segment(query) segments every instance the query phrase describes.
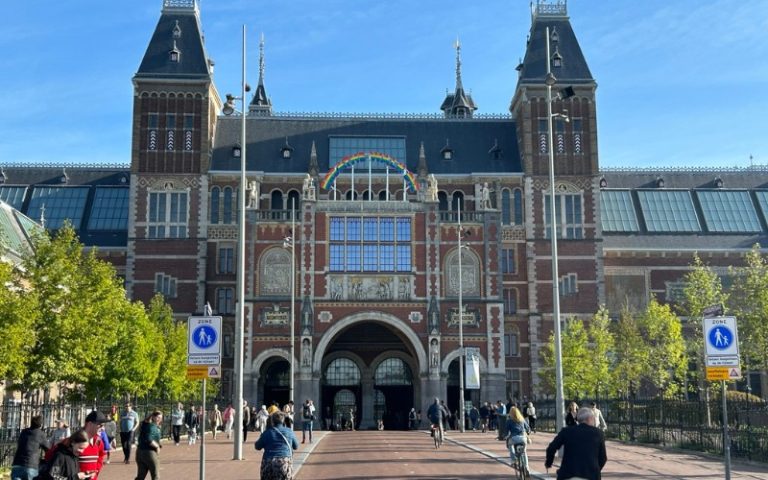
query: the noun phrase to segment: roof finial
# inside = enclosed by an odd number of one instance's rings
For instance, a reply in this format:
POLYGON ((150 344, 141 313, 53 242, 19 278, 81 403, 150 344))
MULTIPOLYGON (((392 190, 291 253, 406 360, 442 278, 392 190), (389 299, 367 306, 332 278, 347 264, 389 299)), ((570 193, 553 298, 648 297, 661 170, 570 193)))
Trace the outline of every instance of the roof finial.
POLYGON ((263 82, 265 63, 264 49, 265 39, 263 31, 261 34, 259 48, 260 55, 259 58, 259 84, 263 86, 263 82))
POLYGON ((458 90, 463 88, 462 84, 461 75, 461 56, 460 58, 461 47, 459 37, 458 39, 458 35, 455 43, 456 55, 456 89, 458 90))

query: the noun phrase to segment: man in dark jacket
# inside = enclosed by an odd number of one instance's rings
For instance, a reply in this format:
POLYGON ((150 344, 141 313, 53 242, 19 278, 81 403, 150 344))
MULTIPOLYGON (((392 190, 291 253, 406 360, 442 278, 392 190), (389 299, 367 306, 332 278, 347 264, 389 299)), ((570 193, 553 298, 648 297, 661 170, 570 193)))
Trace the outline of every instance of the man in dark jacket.
POLYGON ((31 480, 37 477, 38 473, 41 450, 47 452, 50 447, 49 443, 41 428, 43 419, 40 415, 32 417, 29 428, 22 430, 18 439, 16 452, 12 462, 11 479, 31 480))
POLYGON ((604 433, 595 426, 594 412, 589 408, 581 408, 577 414, 578 426, 562 429, 546 449, 545 467, 549 469, 552 465, 555 454, 560 447, 564 447, 564 451, 561 465, 557 472, 557 480, 566 480, 572 478, 581 478, 589 480, 601 480, 601 471, 607 461, 604 433))

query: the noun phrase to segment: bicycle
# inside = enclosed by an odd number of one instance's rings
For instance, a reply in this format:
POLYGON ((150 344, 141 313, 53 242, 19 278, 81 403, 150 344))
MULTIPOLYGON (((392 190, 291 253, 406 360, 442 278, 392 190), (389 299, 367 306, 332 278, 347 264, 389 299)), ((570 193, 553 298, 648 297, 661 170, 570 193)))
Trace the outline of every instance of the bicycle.
POLYGON ((526 448, 526 443, 517 443, 513 445, 515 455, 515 459, 511 466, 515 470, 517 471, 517 479, 522 480, 530 480, 530 474, 529 474, 527 462, 524 455, 526 448))
POLYGON ((439 449, 442 444, 444 439, 443 436, 443 432, 441 428, 436 424, 432 424, 431 428, 432 432, 432 436, 434 441, 435 449, 439 449))

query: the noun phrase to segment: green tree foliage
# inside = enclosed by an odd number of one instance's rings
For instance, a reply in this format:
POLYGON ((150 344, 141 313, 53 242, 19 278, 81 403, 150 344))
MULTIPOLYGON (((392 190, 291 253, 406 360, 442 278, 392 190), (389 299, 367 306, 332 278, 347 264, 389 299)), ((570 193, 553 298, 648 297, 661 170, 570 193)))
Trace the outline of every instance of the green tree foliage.
POLYGON ((178 322, 174 319, 172 311, 159 293, 151 300, 148 315, 152 322, 158 329, 164 340, 164 359, 162 368, 152 389, 152 393, 156 398, 181 399, 187 399, 199 394, 196 389, 196 382, 186 380, 187 350, 187 326, 185 322, 178 322))
POLYGON ((756 368, 762 370, 768 369, 768 264, 764 256, 760 252, 759 245, 755 245, 746 256, 746 267, 737 271, 743 275, 737 275, 732 292, 732 310, 738 320, 740 349, 743 360, 749 359, 748 369, 756 368))
POLYGON ((687 350, 689 358, 695 359, 699 368, 690 373, 693 377, 693 384, 697 385, 705 379, 703 333, 702 329, 703 313, 706 308, 715 305, 726 305, 729 295, 724 291, 720 277, 712 268, 704 263, 695 253, 692 268, 684 277, 685 286, 683 292, 683 298, 678 310, 680 314, 688 318, 689 328, 689 334, 686 339, 687 350))
MULTIPOLYGON (((561 333, 563 380, 563 386, 564 394, 570 398, 581 398, 594 392, 594 385, 589 382, 593 377, 589 371, 591 364, 588 341, 588 336, 583 321, 574 318, 567 320, 561 333)), ((540 373, 545 388, 549 393, 554 393, 555 374, 554 335, 550 335, 549 343, 542 349, 542 355, 545 368, 540 373)))
POLYGON ((640 317, 638 322, 645 345, 648 357, 643 372, 643 377, 657 388, 665 396, 674 395, 680 391, 682 381, 687 370, 688 362, 685 342, 682 335, 682 325, 680 319, 671 310, 669 306, 658 303, 655 299, 651 299, 645 311, 640 317))
POLYGON ((641 334, 637 319, 631 310, 624 308, 621 313, 615 328, 615 337, 614 389, 619 392, 630 392, 630 389, 639 387, 642 376, 647 367, 649 357, 643 336, 641 334))
POLYGON ((595 397, 615 394, 617 389, 613 377, 613 364, 615 360, 615 342, 611 327, 611 322, 608 310, 602 305, 593 317, 587 329, 587 334, 589 341, 589 357, 584 359, 589 366, 588 373, 588 383, 594 386, 594 393, 595 397))
POLYGON ((0 378, 8 378, 12 380, 18 380, 24 377, 26 369, 26 359, 36 341, 36 333, 33 326, 37 323, 38 310, 37 305, 37 297, 34 292, 25 291, 24 283, 17 269, 12 265, 0 260, 0 329, 3 333, 3 341, 0 350, 0 378))

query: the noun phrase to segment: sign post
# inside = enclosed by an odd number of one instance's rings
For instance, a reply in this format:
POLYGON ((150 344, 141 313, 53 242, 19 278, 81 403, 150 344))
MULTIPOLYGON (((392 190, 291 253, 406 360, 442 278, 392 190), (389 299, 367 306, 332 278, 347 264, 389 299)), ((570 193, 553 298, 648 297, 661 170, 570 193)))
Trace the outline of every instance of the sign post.
POLYGON ((189 316, 188 321, 188 356, 187 379, 202 379, 202 416, 200 424, 201 435, 200 440, 200 456, 199 479, 205 480, 205 439, 206 413, 206 398, 207 378, 220 376, 221 352, 221 334, 222 316, 189 316))
POLYGON ((731 463, 730 454, 730 442, 728 428, 726 388, 725 381, 730 380, 736 380, 741 378, 741 370, 739 350, 737 325, 735 317, 721 317, 705 318, 703 324, 706 362, 707 380, 721 380, 722 419, 723 429, 723 439, 725 463, 725 479, 730 480, 731 463))

